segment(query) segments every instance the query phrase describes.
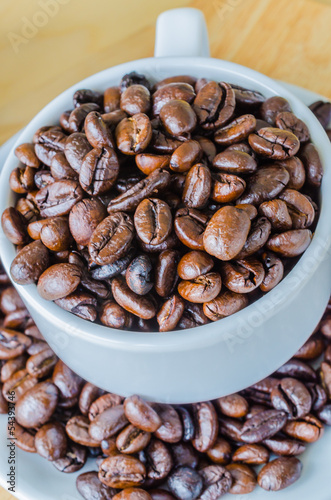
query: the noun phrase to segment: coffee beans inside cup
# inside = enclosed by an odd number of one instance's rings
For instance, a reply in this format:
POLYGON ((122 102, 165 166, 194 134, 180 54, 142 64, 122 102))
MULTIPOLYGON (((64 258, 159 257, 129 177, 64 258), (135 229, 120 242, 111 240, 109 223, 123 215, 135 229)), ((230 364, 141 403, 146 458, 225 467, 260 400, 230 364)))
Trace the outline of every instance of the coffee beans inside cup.
MULTIPOLYGON (((43 127, 36 131, 31 143, 22 144, 14 150, 19 163, 10 176, 10 187, 17 195, 15 206, 7 208, 2 215, 2 228, 8 239, 17 246, 18 252, 11 266, 12 279, 19 284, 36 283, 40 296, 81 317, 113 328, 163 332, 200 326, 236 313, 275 287, 292 268, 311 242, 319 211, 319 190, 323 174, 321 162, 306 125, 292 112, 290 104, 280 96, 266 98, 254 89, 245 89, 233 84, 186 76, 171 77, 153 84, 142 75, 132 73, 124 76, 120 83, 103 91, 82 89, 74 92, 72 110, 59 110, 59 124, 43 127)), ((329 109, 325 103, 311 107, 325 123, 329 109)))

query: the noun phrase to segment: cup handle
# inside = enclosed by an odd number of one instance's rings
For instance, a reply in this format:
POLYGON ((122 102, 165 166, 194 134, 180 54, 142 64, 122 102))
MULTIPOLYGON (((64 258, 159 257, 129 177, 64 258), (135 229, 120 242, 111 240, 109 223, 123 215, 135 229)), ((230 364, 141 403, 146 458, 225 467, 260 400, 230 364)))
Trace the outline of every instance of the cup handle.
POLYGON ((208 34, 205 19, 203 14, 200 10, 193 8, 179 8, 166 11, 159 15, 156 26, 155 48, 154 53, 155 57, 171 57, 175 56, 194 57, 209 57, 210 55, 208 34))

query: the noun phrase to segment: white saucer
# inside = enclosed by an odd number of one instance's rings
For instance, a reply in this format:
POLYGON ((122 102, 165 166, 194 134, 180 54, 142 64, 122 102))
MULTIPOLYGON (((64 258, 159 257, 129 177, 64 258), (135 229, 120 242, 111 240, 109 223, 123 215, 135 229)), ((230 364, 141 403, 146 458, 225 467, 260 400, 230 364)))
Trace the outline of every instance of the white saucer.
MULTIPOLYGON (((16 448, 16 491, 14 495, 20 500, 82 500, 75 487, 76 477, 83 472, 96 469, 94 460, 90 459, 81 471, 73 474, 65 474, 58 471, 48 462, 37 455, 24 452, 16 448)), ((291 487, 276 494, 266 492, 258 487, 250 495, 228 495, 229 500, 268 500, 272 499, 279 500, 331 500, 330 474, 331 470, 331 428, 326 428, 323 438, 315 444, 309 445, 307 451, 300 457, 304 466, 301 479, 291 487)), ((6 433, 7 415, 0 415, 0 485, 7 489, 7 479, 6 475, 9 471, 7 440, 6 433)), ((317 100, 325 98, 315 93, 299 87, 282 82, 282 84, 308 105, 317 100)), ((17 138, 18 133, 0 148, 0 170, 11 147, 17 138)))

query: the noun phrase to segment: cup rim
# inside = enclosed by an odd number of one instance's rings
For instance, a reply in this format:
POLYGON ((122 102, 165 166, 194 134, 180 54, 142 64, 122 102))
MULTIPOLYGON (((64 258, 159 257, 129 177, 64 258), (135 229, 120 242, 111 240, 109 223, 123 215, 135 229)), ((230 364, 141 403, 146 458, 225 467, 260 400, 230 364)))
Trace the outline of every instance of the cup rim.
MULTIPOLYGON (((70 335, 83 337, 93 342, 121 350, 137 350, 150 351, 162 349, 167 351, 191 349, 193 344, 197 347, 206 347, 222 340, 227 341, 230 335, 236 335, 235 331, 242 325, 246 324, 250 315, 259 314, 262 320, 265 315, 269 318, 277 313, 289 302, 311 277, 321 261, 326 258, 331 246, 331 219, 327 217, 331 210, 331 198, 327 196, 327 184, 331 184, 331 148, 331 144, 322 126, 312 112, 292 93, 265 75, 239 64, 208 57, 164 57, 160 58, 150 57, 120 64, 94 74, 74 84, 49 102, 29 123, 18 137, 7 158, 0 177, 0 213, 10 204, 10 199, 14 195, 9 191, 8 180, 14 161, 18 161, 14 155, 14 151, 17 145, 32 139, 34 131, 40 126, 39 121, 44 120, 47 124, 47 117, 56 103, 68 96, 72 97, 73 92, 80 88, 99 89, 97 81, 113 73, 125 74, 134 70, 139 72, 139 67, 150 66, 150 72, 154 75, 168 67, 171 75, 182 74, 182 66, 192 65, 192 75, 198 71, 202 74, 204 70, 218 70, 239 78, 243 77, 253 84, 251 88, 262 87, 273 95, 280 95, 289 100, 294 111, 300 110, 299 115, 306 122, 311 133, 312 139, 320 154, 324 170, 324 176, 321 189, 321 204, 319 218, 311 244, 285 278, 272 290, 255 302, 233 315, 209 324, 181 331, 175 330, 168 332, 141 332, 118 330, 84 320, 62 309, 54 303, 43 300, 39 295, 35 284, 23 286, 13 283, 27 305, 39 310, 47 320, 53 323, 70 335)), ((5 268, 9 274, 10 265, 15 255, 15 246, 8 241, 1 230, 0 254, 5 268)), ((147 77, 154 79, 145 71, 147 77)))

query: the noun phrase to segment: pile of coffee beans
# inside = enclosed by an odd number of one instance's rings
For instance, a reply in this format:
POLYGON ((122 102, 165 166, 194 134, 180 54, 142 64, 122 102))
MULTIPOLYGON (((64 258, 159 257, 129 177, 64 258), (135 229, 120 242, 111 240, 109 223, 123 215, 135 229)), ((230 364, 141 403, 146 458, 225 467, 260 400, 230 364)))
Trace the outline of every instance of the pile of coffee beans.
POLYGON ((226 493, 244 494, 253 491, 257 485, 266 490, 276 491, 288 487, 300 477, 303 465, 297 457, 305 451, 307 445, 319 439, 323 434, 324 424, 331 425, 331 299, 321 322, 312 336, 289 362, 268 378, 241 392, 212 401, 182 406, 150 403, 135 395, 125 399, 118 395, 106 392, 83 380, 73 372, 58 358, 44 340, 3 270, 0 268, 1 293, 0 298, 1 323, 0 330, 0 413, 7 413, 7 401, 16 402, 15 438, 17 446, 26 452, 37 453, 50 462, 59 471, 69 473, 81 470, 89 457, 95 457, 98 471, 85 472, 77 478, 77 489, 85 500, 191 500, 199 498, 206 500, 216 500, 226 493))
MULTIPOLYGON (((10 187, 18 196, 15 207, 7 208, 2 215, 2 227, 7 237, 19 250, 11 268, 12 279, 20 285, 36 283, 40 296, 85 319, 114 328, 147 331, 167 331, 204 325, 235 313, 276 286, 310 244, 318 216, 319 190, 323 173, 320 159, 307 127, 292 111, 289 102, 278 95, 267 99, 258 92, 227 83, 182 76, 168 78, 153 85, 142 75, 132 73, 124 76, 119 86, 107 88, 104 93, 84 89, 76 91, 73 97, 73 109, 62 112, 57 126, 44 126, 35 132, 32 143, 21 144, 14 152, 21 163, 10 175, 10 187)), ((330 115, 330 104, 318 102, 311 107, 325 125, 330 115)))

